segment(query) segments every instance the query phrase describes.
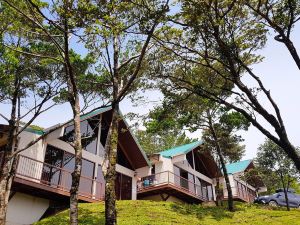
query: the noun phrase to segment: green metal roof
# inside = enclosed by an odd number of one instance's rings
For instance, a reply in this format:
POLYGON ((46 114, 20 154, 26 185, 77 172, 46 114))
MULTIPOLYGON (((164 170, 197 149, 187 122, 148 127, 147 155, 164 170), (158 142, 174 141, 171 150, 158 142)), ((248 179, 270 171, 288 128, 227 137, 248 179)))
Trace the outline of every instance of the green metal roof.
POLYGON ((36 134, 41 135, 43 135, 45 132, 42 130, 36 129, 31 127, 27 127, 25 130, 25 131, 36 134))
POLYGON ((106 107, 104 107, 102 108, 96 109, 86 114, 80 116, 80 118, 81 120, 91 117, 95 115, 100 114, 107 111, 112 109, 112 107, 110 106, 106 107))
POLYGON ((252 161, 253 160, 244 160, 242 161, 241 161, 229 164, 226 164, 227 173, 230 174, 232 174, 244 171, 249 165, 252 161))
POLYGON ((202 144, 204 142, 202 141, 198 141, 191 143, 180 146, 175 147, 167 150, 162 151, 157 154, 159 154, 166 158, 170 158, 174 156, 182 154, 186 154, 202 144))

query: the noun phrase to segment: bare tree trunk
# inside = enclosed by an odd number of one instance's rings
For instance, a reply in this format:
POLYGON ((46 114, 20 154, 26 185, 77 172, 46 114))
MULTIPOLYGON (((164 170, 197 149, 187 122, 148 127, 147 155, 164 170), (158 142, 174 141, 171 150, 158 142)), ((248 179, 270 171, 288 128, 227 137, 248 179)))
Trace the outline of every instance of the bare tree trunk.
POLYGON ((4 158, 3 167, 0 174, 0 225, 5 225, 6 220, 6 216, 8 203, 10 192, 13 177, 11 173, 12 172, 13 164, 14 160, 11 157, 11 155, 14 150, 16 142, 16 138, 15 134, 17 129, 16 128, 16 119, 17 105, 20 85, 19 80, 16 75, 14 85, 15 89, 12 100, 12 105, 11 114, 9 122, 8 144, 7 142, 4 153, 4 158))
POLYGON ((228 194, 228 210, 230 211, 234 211, 234 209, 233 196, 229 178, 228 175, 225 162, 220 145, 219 144, 216 132, 210 116, 208 116, 209 122, 209 129, 211 130, 217 152, 220 162, 224 176, 226 185, 226 187, 228 194))
POLYGON ((73 104, 72 106, 74 114, 74 120, 73 118, 74 124, 75 138, 74 142, 75 158, 75 163, 74 170, 72 174, 72 183, 70 191, 70 224, 73 225, 77 225, 78 223, 78 192, 80 181, 82 166, 82 147, 81 142, 80 121, 80 108, 79 104, 78 95, 75 102, 75 107, 73 104))
POLYGON ((73 118, 75 138, 73 143, 74 145, 75 157, 75 161, 74 170, 72 174, 72 183, 70 191, 70 225, 78 225, 78 191, 80 183, 81 172, 82 168, 82 146, 81 142, 80 119, 80 110, 79 93, 77 87, 76 79, 75 74, 73 68, 71 64, 69 53, 69 25, 68 18, 70 3, 66 0, 64 7, 65 12, 64 17, 64 43, 65 65, 65 70, 67 78, 69 98, 68 99, 72 109, 73 113, 73 118))
MULTIPOLYGON (((295 62, 299 70, 300 70, 300 59, 296 49, 293 44, 293 42, 288 39, 288 40, 283 41, 289 51, 295 62)), ((276 41, 276 38, 275 39, 276 41)))
POLYGON ((288 188, 289 184, 286 186, 285 184, 284 177, 282 173, 283 172, 280 172, 280 176, 284 191, 285 198, 287 211, 291 211, 290 210, 288 195, 288 188))
POLYGON ((222 206, 222 197, 220 191, 221 193, 220 184, 220 180, 219 176, 217 176, 216 181, 216 206, 222 206))
POLYGON ((9 192, 11 185, 12 181, 12 177, 10 175, 11 161, 6 161, 9 159, 5 158, 6 163, 5 163, 3 168, 2 173, 0 184, 0 225, 5 225, 6 221, 6 217, 8 202, 10 193, 9 192))
POLYGON ((112 120, 110 127, 109 132, 106 143, 106 152, 108 160, 108 165, 106 174, 105 178, 106 182, 105 191, 105 224, 108 225, 113 225, 117 224, 116 200, 115 188, 116 170, 117 151, 118 141, 118 131, 119 115, 118 110, 119 106, 117 102, 113 109, 113 113, 112 120))

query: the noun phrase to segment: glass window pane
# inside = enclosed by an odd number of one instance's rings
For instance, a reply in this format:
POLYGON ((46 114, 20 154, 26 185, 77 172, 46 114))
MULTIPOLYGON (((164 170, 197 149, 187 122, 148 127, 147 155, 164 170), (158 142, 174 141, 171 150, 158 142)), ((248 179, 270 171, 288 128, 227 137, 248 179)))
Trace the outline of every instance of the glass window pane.
POLYGON ((188 184, 189 188, 189 191, 193 193, 195 193, 195 184, 194 175, 190 173, 188 175, 189 186, 188 184))
POLYGON ((85 121, 81 121, 80 126, 81 136, 83 137, 87 136, 87 120, 83 120, 85 121))
POLYGON ((99 123, 99 116, 95 116, 97 117, 88 118, 90 119, 86 120, 87 131, 85 137, 82 142, 83 148, 87 151, 91 153, 96 154, 97 150, 98 137, 99 123))
POLYGON ((190 167, 194 168, 193 157, 193 155, 192 151, 187 154, 186 155, 187 160, 190 167))
POLYGON ((95 164, 92 162, 85 159, 82 159, 82 171, 81 175, 86 177, 93 178, 94 176, 94 168, 95 164))
POLYGON ((93 162, 83 159, 82 160, 82 169, 80 181, 79 190, 80 193, 84 194, 89 196, 93 194, 92 192, 93 188, 94 168, 95 164, 93 162))
POLYGON ((213 192, 212 185, 208 185, 207 187, 208 193, 208 199, 209 201, 213 201, 213 192))
POLYGON ((72 154, 67 152, 66 151, 64 155, 63 166, 63 170, 64 168, 62 179, 63 185, 66 189, 70 189, 71 188, 72 180, 71 172, 74 171, 75 163, 75 156, 72 154))
POLYGON ((71 125, 66 127, 65 126, 64 135, 61 139, 66 142, 73 142, 74 140, 74 127, 75 126, 71 125))
POLYGON ((47 183, 52 186, 58 186, 60 182, 61 174, 61 170, 58 168, 61 168, 62 164, 64 151, 61 150, 53 146, 49 145, 47 145, 44 161, 45 164, 43 166, 42 176, 41 180, 47 183))

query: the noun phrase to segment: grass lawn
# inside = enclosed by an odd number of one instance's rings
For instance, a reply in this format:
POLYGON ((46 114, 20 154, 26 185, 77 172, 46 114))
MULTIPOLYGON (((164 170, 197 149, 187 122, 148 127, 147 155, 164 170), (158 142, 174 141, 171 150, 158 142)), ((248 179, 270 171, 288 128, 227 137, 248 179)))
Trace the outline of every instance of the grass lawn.
MULTIPOLYGON (((167 225, 175 224, 182 225, 216 225, 214 224, 230 225, 234 224, 245 225, 300 225, 300 210, 294 209, 289 212, 285 211, 285 208, 271 208, 266 206, 256 205, 250 205, 243 203, 236 203, 236 211, 232 213, 223 208, 195 205, 191 205, 168 202, 140 201, 117 201, 118 219, 118 225, 149 225, 147 224, 167 225)), ((95 203, 93 204, 87 203, 80 204, 79 219, 80 224, 97 225, 104 224, 104 203, 95 203)), ((35 224, 37 225, 64 225, 68 224, 68 211, 64 211, 56 215, 45 219, 35 224)))

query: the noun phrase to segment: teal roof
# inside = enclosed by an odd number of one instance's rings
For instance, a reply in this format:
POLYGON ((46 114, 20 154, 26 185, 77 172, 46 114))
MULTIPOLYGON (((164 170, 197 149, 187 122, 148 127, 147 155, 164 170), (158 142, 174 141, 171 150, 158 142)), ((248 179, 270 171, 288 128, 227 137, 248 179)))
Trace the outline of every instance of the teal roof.
POLYGON ((90 112, 80 116, 81 119, 85 119, 91 117, 95 115, 100 114, 109 110, 113 108, 110 106, 106 107, 105 107, 93 110, 90 112))
POLYGON ((25 131, 36 134, 41 135, 43 135, 45 132, 42 130, 36 129, 31 127, 27 127, 25 130, 25 131))
POLYGON ((252 161, 253 160, 244 160, 242 161, 241 161, 229 164, 226 164, 227 173, 230 174, 232 174, 244 171, 249 165, 252 161))
POLYGON ((159 154, 166 158, 170 158, 174 156, 182 154, 186 154, 202 144, 204 142, 202 141, 198 141, 191 143, 180 146, 175 147, 167 150, 162 151, 157 154, 159 154))

